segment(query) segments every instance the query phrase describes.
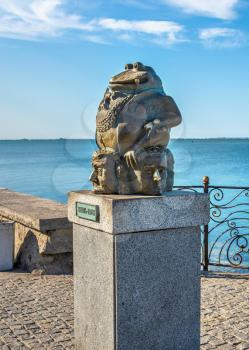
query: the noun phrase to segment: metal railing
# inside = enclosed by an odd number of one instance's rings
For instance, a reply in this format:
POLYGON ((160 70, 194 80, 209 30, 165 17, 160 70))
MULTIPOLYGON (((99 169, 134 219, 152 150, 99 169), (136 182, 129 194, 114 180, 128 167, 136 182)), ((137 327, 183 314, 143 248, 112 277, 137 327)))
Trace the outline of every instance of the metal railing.
POLYGON ((210 197, 210 221, 208 225, 201 227, 202 239, 202 262, 203 270, 208 270, 210 266, 222 268, 224 270, 239 270, 244 271, 249 268, 249 187, 225 186, 212 186, 209 181, 209 177, 205 175, 202 186, 174 186, 174 189, 208 193, 210 197))

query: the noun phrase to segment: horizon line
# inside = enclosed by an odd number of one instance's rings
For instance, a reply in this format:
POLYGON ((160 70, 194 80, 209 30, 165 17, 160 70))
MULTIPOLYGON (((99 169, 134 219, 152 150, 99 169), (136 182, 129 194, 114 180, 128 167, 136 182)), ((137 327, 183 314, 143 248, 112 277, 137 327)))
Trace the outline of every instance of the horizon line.
MULTIPOLYGON (((0 139, 0 143, 2 141, 58 141, 67 140, 80 141, 91 140, 95 141, 95 139, 93 138, 20 138, 16 139, 14 138, 12 139, 0 139)), ((197 137, 177 138, 173 138, 173 137, 169 140, 229 140, 227 139, 236 140, 249 140, 249 137, 197 137)))

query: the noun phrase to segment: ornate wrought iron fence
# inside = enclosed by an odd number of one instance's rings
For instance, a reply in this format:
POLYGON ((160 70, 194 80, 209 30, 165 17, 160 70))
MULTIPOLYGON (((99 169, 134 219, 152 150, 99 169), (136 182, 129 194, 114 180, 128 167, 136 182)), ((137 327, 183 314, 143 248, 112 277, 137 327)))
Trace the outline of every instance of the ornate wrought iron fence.
POLYGON ((211 267, 219 267, 230 270, 239 269, 242 271, 249 269, 249 187, 225 186, 211 186, 209 182, 209 177, 205 176, 203 179, 203 186, 174 186, 175 189, 184 190, 190 190, 196 192, 200 192, 209 193, 210 199, 210 220, 209 225, 206 225, 201 228, 202 236, 202 261, 203 269, 207 270, 211 267))

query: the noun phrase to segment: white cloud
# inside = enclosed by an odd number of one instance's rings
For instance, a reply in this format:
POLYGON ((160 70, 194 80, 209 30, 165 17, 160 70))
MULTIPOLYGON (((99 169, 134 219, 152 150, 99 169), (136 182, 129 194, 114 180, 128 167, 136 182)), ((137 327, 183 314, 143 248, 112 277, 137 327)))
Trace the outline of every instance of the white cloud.
POLYGON ((199 37, 204 45, 205 46, 209 48, 231 48, 243 46, 247 44, 248 40, 247 36, 241 31, 236 29, 230 28, 207 28, 199 31, 199 37))
POLYGON ((185 41, 182 34, 184 30, 183 26, 174 22, 168 21, 142 20, 138 21, 118 20, 111 18, 103 18, 91 21, 90 23, 96 30, 107 31, 114 33, 119 40, 126 41, 132 43, 136 43, 137 36, 139 35, 139 45, 146 40, 152 43, 160 45, 162 41, 166 45, 172 45, 176 43, 185 41))
POLYGON ((68 14, 63 10, 62 5, 64 4, 63 0, 30 0, 26 1, 20 0, 0 0, 0 36, 5 37, 11 37, 23 39, 36 39, 47 36, 57 36, 67 29, 72 29, 91 30, 91 25, 82 23, 80 16, 68 14))
POLYGON ((96 35, 91 34, 87 35, 83 35, 82 38, 84 40, 94 43, 107 45, 111 45, 111 43, 109 42, 104 38, 100 35, 96 35))
POLYGON ((183 26, 180 25, 174 22, 166 21, 153 21, 149 20, 143 21, 116 20, 111 18, 104 19, 100 19, 95 23, 105 29, 116 31, 137 32, 155 35, 161 35, 166 34, 173 37, 177 34, 183 30, 183 26))
POLYGON ((132 34, 128 33, 123 33, 125 34, 120 34, 119 36, 120 40, 127 42, 133 42, 134 38, 132 34))
POLYGON ((165 3, 178 7, 182 9, 187 13, 191 13, 205 16, 218 18, 223 19, 233 19, 236 15, 235 11, 235 7, 239 2, 239 0, 161 0, 165 3))
POLYGON ((60 0, 45 0, 43 1, 35 1, 31 3, 30 7, 36 17, 40 19, 45 21, 49 20, 50 17, 53 16, 56 9, 61 3, 60 0))
POLYGON ((4 37, 34 40, 49 37, 61 36, 72 30, 79 31, 86 40, 98 43, 107 43, 104 35, 111 36, 117 41, 120 35, 122 39, 126 35, 142 35, 141 41, 148 39, 150 42, 153 37, 161 37, 171 44, 181 41, 181 34, 183 30, 183 26, 171 21, 142 20, 138 21, 118 20, 111 18, 92 19, 87 21, 77 14, 68 12, 67 7, 67 0, 0 0, 0 36, 4 37))

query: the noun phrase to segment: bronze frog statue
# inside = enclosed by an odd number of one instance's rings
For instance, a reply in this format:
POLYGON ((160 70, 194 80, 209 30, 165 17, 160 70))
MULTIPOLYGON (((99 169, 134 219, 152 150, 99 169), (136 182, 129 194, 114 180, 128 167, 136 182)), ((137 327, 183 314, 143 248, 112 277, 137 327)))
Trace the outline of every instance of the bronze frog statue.
POLYGON ((161 80, 152 68, 138 62, 133 64, 127 64, 124 71, 116 75, 110 80, 109 85, 99 106, 96 121, 96 142, 99 148, 93 155, 92 163, 93 167, 93 172, 90 179, 93 183, 94 193, 111 194, 134 194, 159 195, 172 190, 174 175, 174 159, 171 151, 167 148, 170 138, 170 130, 181 123, 181 114, 173 98, 165 94, 161 80))

